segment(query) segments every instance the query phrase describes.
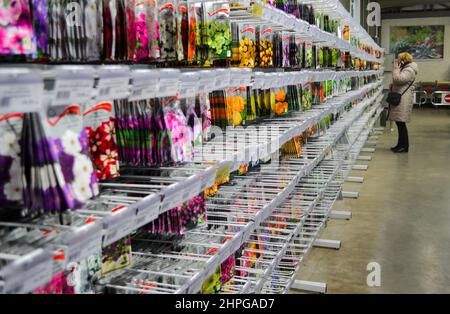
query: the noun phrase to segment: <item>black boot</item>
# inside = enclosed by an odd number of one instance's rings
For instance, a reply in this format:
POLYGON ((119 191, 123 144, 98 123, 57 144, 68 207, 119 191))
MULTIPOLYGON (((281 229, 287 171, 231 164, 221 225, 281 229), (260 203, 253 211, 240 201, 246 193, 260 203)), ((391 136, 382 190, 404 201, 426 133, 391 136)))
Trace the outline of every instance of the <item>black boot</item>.
POLYGON ((395 149, 392 151, 395 153, 408 153, 409 149, 408 147, 400 147, 395 149))

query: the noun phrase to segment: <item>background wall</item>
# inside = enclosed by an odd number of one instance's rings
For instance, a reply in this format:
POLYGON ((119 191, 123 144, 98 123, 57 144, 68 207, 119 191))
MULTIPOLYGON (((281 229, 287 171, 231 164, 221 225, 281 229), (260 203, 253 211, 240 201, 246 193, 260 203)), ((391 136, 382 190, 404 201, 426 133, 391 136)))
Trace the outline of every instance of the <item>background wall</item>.
POLYGON ((444 59, 437 61, 423 61, 417 62, 419 67, 419 73, 417 81, 421 81, 450 80, 450 17, 435 17, 433 18, 396 19, 390 19, 382 20, 382 27, 381 46, 386 49, 386 58, 385 67, 386 69, 385 84, 386 89, 391 81, 391 73, 393 65, 393 60, 394 56, 390 54, 390 49, 389 45, 390 37, 390 26, 406 26, 429 25, 445 25, 444 46, 444 59))

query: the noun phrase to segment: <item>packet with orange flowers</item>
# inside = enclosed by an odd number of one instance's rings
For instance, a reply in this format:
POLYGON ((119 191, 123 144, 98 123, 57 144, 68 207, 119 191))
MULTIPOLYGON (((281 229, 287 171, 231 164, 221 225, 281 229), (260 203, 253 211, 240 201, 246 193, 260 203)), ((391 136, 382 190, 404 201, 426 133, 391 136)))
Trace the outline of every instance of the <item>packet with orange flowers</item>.
POLYGON ((271 100, 271 104, 272 112, 273 115, 278 116, 283 115, 288 113, 289 105, 287 99, 287 94, 286 87, 278 87, 273 89, 271 100))

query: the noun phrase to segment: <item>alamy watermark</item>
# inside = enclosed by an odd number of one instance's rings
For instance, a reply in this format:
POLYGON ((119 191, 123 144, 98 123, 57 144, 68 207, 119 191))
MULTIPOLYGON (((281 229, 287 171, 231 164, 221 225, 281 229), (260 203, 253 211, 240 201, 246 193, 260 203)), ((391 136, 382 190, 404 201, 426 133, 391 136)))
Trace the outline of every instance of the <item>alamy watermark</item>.
POLYGON ((379 263, 375 262, 371 262, 367 265, 366 269, 369 273, 367 276, 366 280, 367 286, 372 287, 380 287, 381 285, 381 267, 379 263))

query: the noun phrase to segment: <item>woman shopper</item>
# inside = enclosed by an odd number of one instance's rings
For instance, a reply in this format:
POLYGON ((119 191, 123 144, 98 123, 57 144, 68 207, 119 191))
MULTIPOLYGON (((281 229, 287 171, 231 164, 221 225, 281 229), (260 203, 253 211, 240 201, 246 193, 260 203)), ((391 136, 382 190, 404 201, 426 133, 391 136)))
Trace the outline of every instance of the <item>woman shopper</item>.
POLYGON ((388 119, 391 121, 395 121, 398 129, 398 142, 396 146, 391 148, 392 151, 396 153, 407 153, 409 150, 409 141, 406 123, 410 122, 413 106, 414 88, 414 84, 418 70, 418 65, 413 61, 413 57, 407 52, 403 52, 398 55, 398 62, 394 63, 393 78, 391 86, 391 91, 403 94, 399 105, 395 106, 390 105, 388 119))

